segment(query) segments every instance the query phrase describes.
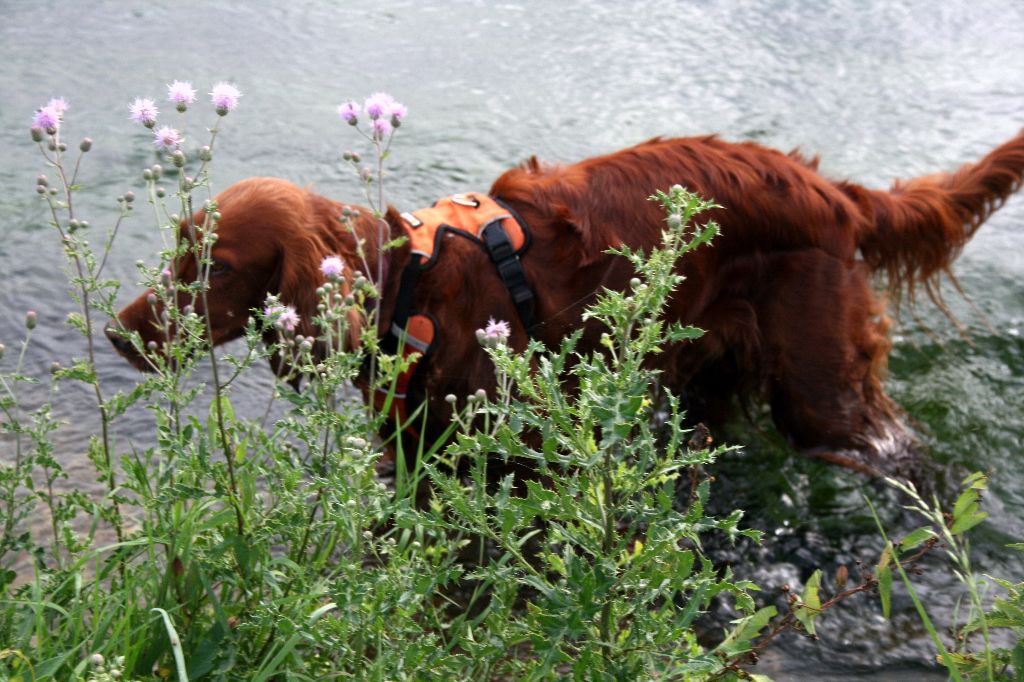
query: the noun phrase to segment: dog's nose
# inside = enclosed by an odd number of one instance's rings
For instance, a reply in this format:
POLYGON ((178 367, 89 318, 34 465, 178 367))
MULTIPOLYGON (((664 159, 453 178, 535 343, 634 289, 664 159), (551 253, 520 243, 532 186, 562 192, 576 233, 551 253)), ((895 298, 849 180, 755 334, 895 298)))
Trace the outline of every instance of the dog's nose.
POLYGON ((132 343, 120 333, 117 327, 109 322, 104 329, 105 334, 117 351, 124 353, 129 353, 132 349, 132 343))

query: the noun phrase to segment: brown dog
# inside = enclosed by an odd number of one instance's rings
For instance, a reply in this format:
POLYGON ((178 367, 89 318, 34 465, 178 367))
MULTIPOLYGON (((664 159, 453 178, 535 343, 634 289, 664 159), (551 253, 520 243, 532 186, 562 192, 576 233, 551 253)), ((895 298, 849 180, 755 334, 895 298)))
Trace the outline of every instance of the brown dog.
MULTIPOLYGON (((712 248, 698 249, 679 264, 686 279, 671 301, 668 318, 708 330, 701 340, 665 349, 655 360, 669 388, 684 397, 692 418, 722 420, 740 393, 766 398, 777 426, 804 453, 869 473, 898 470, 914 444, 880 383, 890 347, 884 304, 869 286, 872 273, 885 273, 894 296, 923 285, 929 292, 979 226, 1020 185, 1024 168, 1024 132, 982 159, 955 172, 895 183, 889 192, 829 180, 818 173, 816 161, 747 143, 729 143, 713 137, 653 140, 621 151, 566 166, 543 166, 535 159, 500 176, 490 191, 528 235, 512 258, 533 297, 515 304, 517 292, 480 236, 458 225, 438 229, 431 254, 409 242, 387 255, 381 320, 404 322, 417 312, 433 321, 433 345, 408 386, 409 405, 428 404, 427 438, 435 436, 448 424, 451 408, 444 398, 494 387, 493 369, 474 334, 492 317, 512 323, 511 346, 524 348, 530 334, 552 348, 568 333, 584 327, 580 350, 596 350, 601 331, 594 323, 583 325, 580 314, 602 288, 625 289, 633 273, 626 261, 605 251, 622 243, 647 249, 657 245, 666 217, 648 195, 677 183, 724 206, 706 217, 720 223, 722 233, 712 248)), ((216 344, 239 334, 249 310, 261 306, 266 292, 278 292, 308 319, 319 277, 315 267, 323 256, 340 251, 353 264, 354 248, 338 221, 340 206, 279 180, 255 179, 238 184, 217 197, 222 218, 214 257, 229 269, 211 282, 211 307, 218 306, 211 334, 216 344)), ((119 314, 120 324, 147 337, 152 314, 142 297, 119 314)), ((358 228, 368 245, 371 271, 377 268, 373 220, 362 220, 358 228)), ((392 235, 415 234, 413 223, 390 210, 387 216, 392 235)), ((133 352, 113 333, 114 344, 129 357, 133 352)))

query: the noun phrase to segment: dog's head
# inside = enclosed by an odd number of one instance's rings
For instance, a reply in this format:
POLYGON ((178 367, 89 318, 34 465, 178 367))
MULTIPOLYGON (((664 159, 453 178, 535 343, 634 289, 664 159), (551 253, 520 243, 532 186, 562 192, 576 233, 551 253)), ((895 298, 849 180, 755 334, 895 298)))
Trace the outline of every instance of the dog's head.
MULTIPOLYGON (((162 286, 169 286, 180 310, 190 305, 199 317, 209 320, 208 337, 215 346, 243 335, 252 310, 262 309, 268 294, 277 294, 282 303, 293 307, 300 318, 295 333, 316 337, 313 321, 317 307, 316 289, 326 280, 319 267, 326 256, 337 255, 345 261, 347 273, 376 266, 376 221, 365 208, 355 220, 343 223, 341 205, 286 181, 273 178, 252 178, 237 183, 215 197, 216 239, 211 248, 207 292, 199 296, 177 285, 195 282, 202 266, 194 247, 208 221, 204 208, 180 222, 179 239, 190 248, 171 262, 164 274, 162 286), (357 238, 362 238, 365 261, 358 255, 357 238)), ((160 353, 174 329, 164 319, 163 303, 151 288, 123 309, 105 332, 117 350, 137 368, 148 371, 154 364, 130 342, 131 332, 137 332, 147 353, 160 353)), ((352 323, 349 342, 356 343, 359 325, 352 323)))

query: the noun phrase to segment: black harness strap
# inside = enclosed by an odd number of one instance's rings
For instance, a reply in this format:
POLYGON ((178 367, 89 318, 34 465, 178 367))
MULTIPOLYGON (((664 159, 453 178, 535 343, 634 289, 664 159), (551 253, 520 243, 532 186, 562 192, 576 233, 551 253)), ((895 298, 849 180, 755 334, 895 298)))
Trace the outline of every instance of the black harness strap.
POLYGON ((502 281, 509 292, 522 322, 529 336, 534 337, 535 322, 533 312, 534 295, 530 287, 518 256, 499 218, 488 223, 481 231, 481 237, 502 281))
POLYGON ((393 354, 397 353, 400 340, 405 331, 412 309, 415 287, 423 270, 422 265, 423 257, 419 254, 412 254, 409 262, 402 271, 396 303, 388 333, 381 343, 381 349, 388 354, 393 354))

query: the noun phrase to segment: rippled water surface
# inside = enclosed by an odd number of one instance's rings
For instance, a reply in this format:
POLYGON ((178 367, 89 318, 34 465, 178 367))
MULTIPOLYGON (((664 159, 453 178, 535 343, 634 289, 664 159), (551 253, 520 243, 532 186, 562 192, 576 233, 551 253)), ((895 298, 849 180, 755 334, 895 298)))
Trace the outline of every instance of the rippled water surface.
MULTIPOLYGON (((50 363, 84 355, 84 343, 63 322, 71 309, 59 246, 33 188, 42 163, 27 133, 32 111, 54 95, 69 99, 67 134, 96 140, 82 174, 81 214, 96 228, 112 224, 116 195, 141 185, 138 171, 155 160, 146 133, 127 119, 126 104, 137 95, 163 97, 163 84, 178 78, 192 80, 205 91, 214 81, 231 80, 245 92, 241 105, 225 122, 213 173, 216 190, 251 175, 279 175, 337 198, 359 200, 359 188, 340 162, 340 151, 357 143, 333 112, 339 102, 385 89, 411 109, 391 162, 390 200, 411 209, 454 191, 486 188, 499 172, 533 154, 550 161, 570 161, 619 148, 655 135, 718 134, 821 155, 823 172, 882 188, 896 178, 952 169, 1014 135, 1024 121, 1024 4, 1017 0, 960 0, 942 3, 841 0, 806 2, 375 2, 222 3, 24 2, 0 1, 0 231, 0 342, 15 346, 26 309, 39 310, 40 324, 27 371, 44 377, 50 363)), ((1024 535, 1024 197, 1010 200, 969 245, 955 268, 973 305, 952 294, 949 303, 968 330, 959 335, 935 308, 923 304, 897 328, 888 389, 911 416, 936 461, 952 471, 991 470, 993 487, 985 502, 993 517, 974 536, 975 559, 982 571, 1020 579, 1024 566, 1002 546, 1024 535)), ((739 426, 732 438, 750 446, 723 464, 718 479, 755 525, 769 531, 765 546, 733 551, 741 572, 755 576, 768 588, 798 583, 814 569, 872 561, 880 547, 860 496, 880 498, 893 531, 908 523, 879 487, 844 471, 801 460, 774 444, 773 434, 739 426)), ((762 667, 779 679, 931 679, 930 647, 908 600, 900 597, 892 624, 883 622, 875 602, 861 599, 823 622, 820 642, 784 638, 762 667)), ((83 453, 92 424, 89 393, 67 384, 60 397, 59 454, 78 486, 98 490, 83 453)), ((142 213, 127 224, 112 256, 112 274, 125 280, 124 302, 136 294, 133 262, 154 255, 160 238, 142 213)), ((923 594, 941 623, 948 623, 958 589, 937 566, 920 578, 923 594)), ((254 415, 263 409, 270 384, 269 370, 244 376, 234 401, 254 415)), ((103 346, 98 371, 110 391, 132 387, 136 375, 103 346)), ((119 445, 144 444, 151 417, 141 409, 118 422, 119 445)), ((190 114, 190 132, 197 141, 208 119, 190 114)))

